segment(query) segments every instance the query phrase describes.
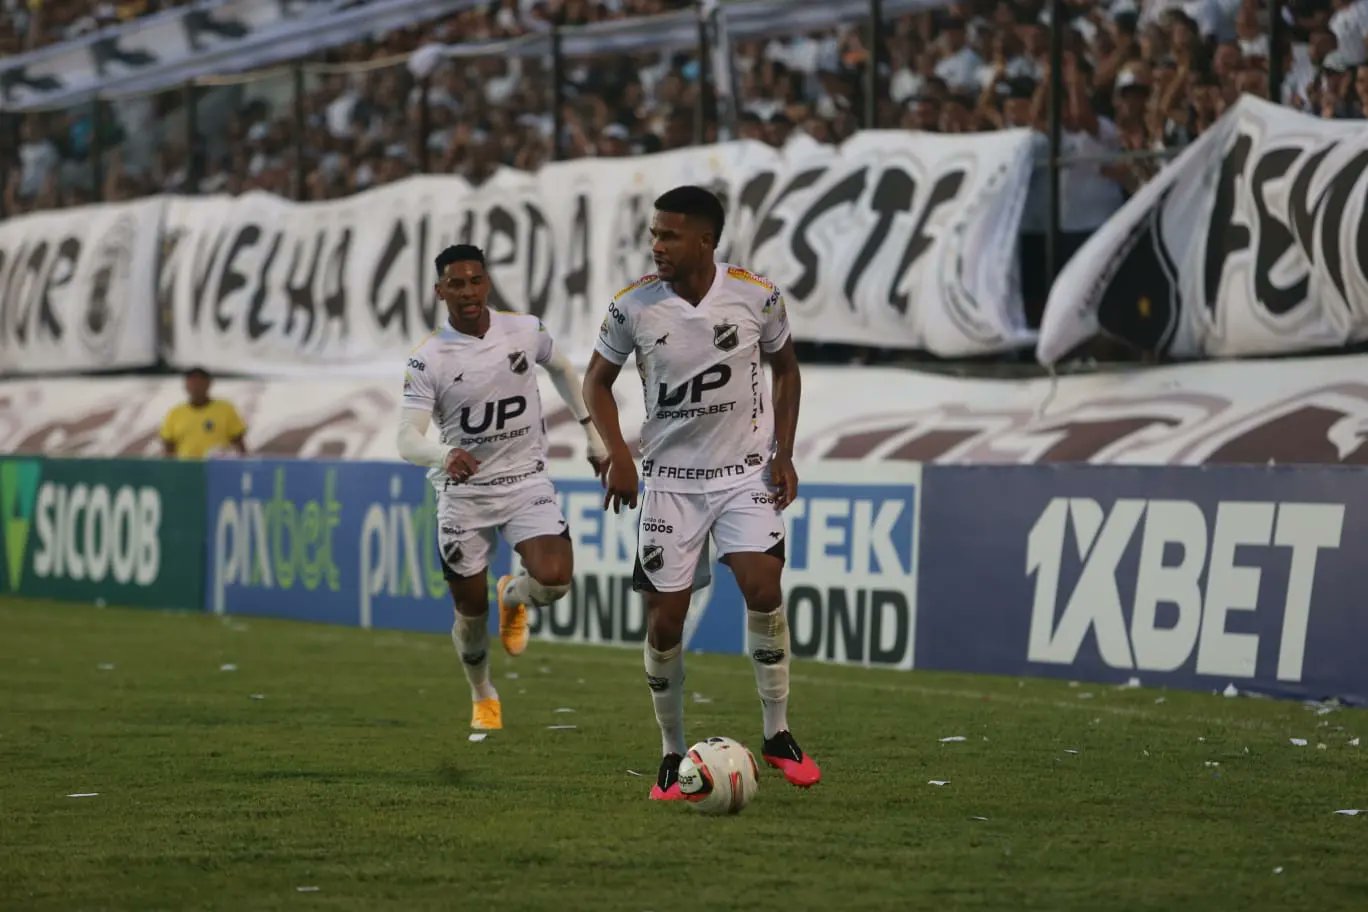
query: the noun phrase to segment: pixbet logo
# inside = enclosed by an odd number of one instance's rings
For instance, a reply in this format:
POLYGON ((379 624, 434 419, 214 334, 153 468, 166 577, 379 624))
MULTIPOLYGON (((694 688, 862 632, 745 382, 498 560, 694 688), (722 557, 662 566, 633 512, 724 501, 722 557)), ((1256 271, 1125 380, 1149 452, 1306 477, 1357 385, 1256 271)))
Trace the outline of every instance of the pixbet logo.
POLYGON ((1188 663, 1195 649, 1197 674, 1246 678, 1255 677, 1260 634, 1228 630, 1232 612, 1282 612, 1276 673, 1278 681, 1301 680, 1317 563, 1323 551, 1338 549, 1345 512, 1343 505, 1320 503, 1221 502, 1211 526, 1199 505, 1183 500, 1118 499, 1108 511, 1091 498, 1052 498, 1028 534, 1026 575, 1036 577, 1027 654, 1032 662, 1072 665, 1089 630, 1094 633, 1101 660, 1112 668, 1173 672, 1188 663), (1262 568, 1237 562, 1237 548, 1246 556, 1288 561, 1287 584, 1282 592, 1260 592, 1262 568), (1139 531, 1140 543, 1127 628, 1120 569, 1123 557, 1139 531), (1061 570, 1075 555, 1082 568, 1057 620, 1061 570), (1176 606, 1176 622, 1159 626, 1159 605, 1176 606), (1068 530, 1072 529, 1075 548, 1066 547, 1068 530), (1255 549, 1283 549, 1278 556, 1255 549), (1168 559, 1177 550, 1181 558, 1168 559))

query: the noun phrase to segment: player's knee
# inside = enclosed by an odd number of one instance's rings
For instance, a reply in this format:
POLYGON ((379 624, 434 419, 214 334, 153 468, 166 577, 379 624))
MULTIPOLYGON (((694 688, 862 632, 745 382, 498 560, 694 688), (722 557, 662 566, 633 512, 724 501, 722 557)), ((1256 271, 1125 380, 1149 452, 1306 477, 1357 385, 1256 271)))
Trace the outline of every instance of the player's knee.
POLYGON ((682 640, 684 625, 684 619, 675 617, 665 612, 657 612, 651 614, 648 621, 648 642, 651 647, 660 651, 668 650, 680 644, 682 640))
POLYGON ((547 590, 556 589, 560 591, 554 598, 559 598, 569 591, 572 575, 572 569, 569 560, 554 560, 544 562, 529 574, 537 585, 547 590))
POLYGON ((564 583, 549 582, 533 577, 528 589, 529 596, 533 603, 539 606, 549 605, 562 598, 570 591, 569 574, 564 575, 564 583))
POLYGON ((782 589, 778 582, 767 582, 753 583, 747 587, 743 595, 748 611, 767 614, 782 609, 783 605, 782 589))

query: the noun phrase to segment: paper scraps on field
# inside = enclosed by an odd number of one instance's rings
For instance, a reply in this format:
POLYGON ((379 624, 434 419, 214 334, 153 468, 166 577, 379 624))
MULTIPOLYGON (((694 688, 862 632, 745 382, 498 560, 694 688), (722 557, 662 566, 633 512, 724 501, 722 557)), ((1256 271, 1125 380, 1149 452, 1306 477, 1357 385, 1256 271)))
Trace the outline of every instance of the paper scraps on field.
POLYGON ((71 798, 86 798, 97 797, 100 793, 75 793, 65 796, 71 798))
POLYGON ((577 729, 577 725, 560 724, 562 725, 553 725, 547 726, 548 730, 572 730, 577 729))
POLYGON ((1118 685, 1118 689, 1137 689, 1142 686, 1140 678, 1132 676, 1123 685, 1118 685))
POLYGON ((312 893, 319 892, 320 888, 317 886, 296 886, 296 891, 300 893, 312 893))
POLYGON ((101 671, 111 671, 115 669, 115 664, 111 663, 101 663, 96 667, 101 671))
POLYGON ((1226 687, 1222 692, 1222 695, 1227 698, 1234 698, 1239 696, 1240 692, 1233 683, 1228 683, 1226 687))
POLYGON ((964 742, 968 740, 965 736, 950 736, 946 737, 939 738, 940 743, 949 743, 964 742))
POLYGON ((1305 738, 1290 738, 1289 740, 1291 744, 1295 746, 1302 747, 1307 746, 1308 742, 1305 738))
POLYGON ((1278 866, 1273 869, 1273 874, 1278 875, 1282 874, 1284 870, 1283 866, 1278 866))
POLYGON ((989 818, 982 816, 971 816, 970 819, 976 821, 988 821, 989 818))
POLYGON ((696 704, 708 704, 712 702, 712 699, 699 692, 692 692, 692 702, 696 704))
POLYGON ((473 743, 478 743, 483 741, 488 737, 488 733, 484 732, 474 732, 469 735, 468 740, 473 743))
POLYGON ((575 709, 568 707, 559 707, 555 709, 554 708, 553 713, 558 714, 565 714, 574 713, 577 711, 575 709))
POLYGON ((1356 747, 1360 746, 1360 737, 1356 737, 1348 741, 1349 746, 1356 747))
POLYGON ((631 769, 626 770, 627 775, 628 774, 635 777, 645 777, 645 774, 631 769))
POLYGON ((1079 754, 1079 751, 1076 749, 1064 749, 1064 753, 1075 755, 1079 754))
POLYGON ((1368 813, 1368 810, 1360 809, 1341 809, 1334 812, 1336 815, 1351 816, 1357 816, 1361 814, 1368 813))
POLYGON ((1166 698, 1161 696, 1155 699, 1154 703, 1157 705, 1163 704, 1166 702, 1166 698))
POLYGON ((517 680, 519 677, 519 673, 515 671, 510 672, 506 673, 505 677, 510 680, 517 680))
POLYGON ((1095 695, 1091 692, 1082 692, 1077 695, 1079 700, 1084 700, 1093 699, 1095 695))
POLYGON ((254 693, 249 695, 250 699, 259 701, 266 699, 266 695, 262 693, 254 693))
POLYGON ((1325 742, 1321 742, 1317 744, 1317 750, 1328 750, 1328 746, 1325 742))
POLYGON ((934 780, 929 780, 927 784, 932 786, 941 787, 945 786, 951 783, 947 780, 936 780, 932 779, 934 780))
POLYGON ((232 663, 226 663, 221 665, 219 670, 222 672, 234 672, 238 670, 237 665, 232 663))
POLYGON ((1219 761, 1205 761, 1204 764, 1205 767, 1219 767, 1220 765, 1219 761))
POLYGON ((541 674, 550 674, 552 670, 550 666, 540 666, 538 670, 541 674))

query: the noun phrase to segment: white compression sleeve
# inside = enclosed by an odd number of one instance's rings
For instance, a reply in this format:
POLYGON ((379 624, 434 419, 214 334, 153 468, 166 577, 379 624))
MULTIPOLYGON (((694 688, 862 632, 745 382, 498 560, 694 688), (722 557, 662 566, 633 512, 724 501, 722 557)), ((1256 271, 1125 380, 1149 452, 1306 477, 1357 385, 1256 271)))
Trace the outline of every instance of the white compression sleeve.
POLYGON ((401 409, 397 439, 398 452, 404 460, 414 464, 430 468, 443 468, 448 454, 452 448, 432 440, 426 436, 430 416, 424 411, 417 409, 401 409))
POLYGON ((543 365, 550 375, 557 392, 570 409, 576 420, 582 422, 590 415, 584 402, 580 377, 569 359, 557 349, 553 352, 552 357, 543 365))

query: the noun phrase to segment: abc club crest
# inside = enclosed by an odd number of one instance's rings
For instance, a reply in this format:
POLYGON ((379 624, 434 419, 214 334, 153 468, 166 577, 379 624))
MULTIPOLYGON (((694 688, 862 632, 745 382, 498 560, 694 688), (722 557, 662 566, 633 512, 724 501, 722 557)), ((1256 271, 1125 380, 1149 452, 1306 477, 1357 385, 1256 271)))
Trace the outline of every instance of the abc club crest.
POLYGON ((714 336, 713 343, 720 351, 731 351, 739 345, 739 330, 735 324, 724 322, 714 326, 714 336))
POLYGON ((642 550, 642 567, 648 571, 654 572, 660 570, 663 566, 663 549, 660 545, 648 544, 642 550))
POLYGON ((516 374, 524 374, 528 369, 528 361, 524 352, 518 351, 509 353, 507 357, 509 361, 511 370, 516 374))

